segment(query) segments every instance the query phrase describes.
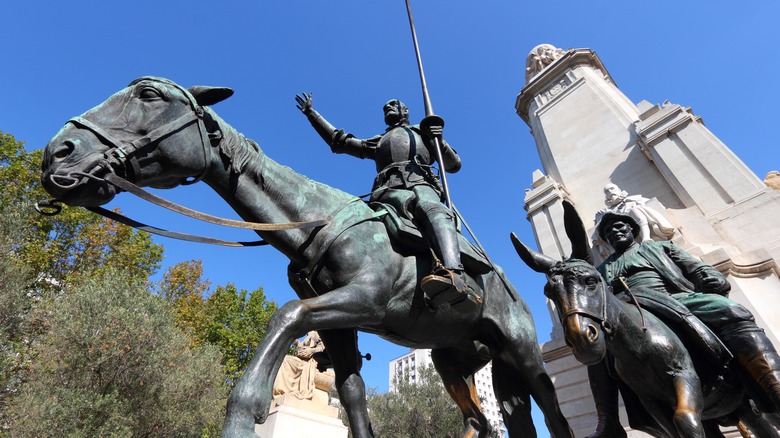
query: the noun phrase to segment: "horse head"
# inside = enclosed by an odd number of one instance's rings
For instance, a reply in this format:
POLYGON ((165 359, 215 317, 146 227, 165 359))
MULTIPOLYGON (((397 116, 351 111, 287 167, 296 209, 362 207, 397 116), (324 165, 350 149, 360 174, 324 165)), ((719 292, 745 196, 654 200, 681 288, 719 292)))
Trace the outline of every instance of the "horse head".
POLYGON ((593 265, 586 233, 574 206, 564 200, 564 220, 566 232, 572 244, 572 256, 562 262, 535 251, 524 244, 512 232, 511 239, 520 258, 532 269, 545 274, 548 279, 543 292, 554 304, 563 329, 566 344, 571 347, 577 360, 584 364, 589 365, 597 363, 603 359, 606 352, 606 336, 611 330, 611 326, 606 316, 607 308, 607 291, 602 278, 593 265))
POLYGON ((203 107, 223 100, 233 94, 231 89, 199 86, 186 89, 167 79, 143 76, 99 105, 78 117, 71 119, 46 145, 42 167, 42 182, 45 189, 53 196, 70 205, 97 206, 109 202, 119 191, 102 178, 110 172, 137 184, 159 188, 169 188, 199 180, 207 173, 215 158, 211 140, 219 129, 212 114, 203 107))

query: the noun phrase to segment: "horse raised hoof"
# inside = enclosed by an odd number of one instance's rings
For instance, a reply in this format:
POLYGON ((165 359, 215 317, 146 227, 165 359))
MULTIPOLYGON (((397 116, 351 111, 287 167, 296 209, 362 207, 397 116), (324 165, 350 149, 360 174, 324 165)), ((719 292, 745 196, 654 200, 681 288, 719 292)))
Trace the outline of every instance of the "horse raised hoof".
POLYGON ((446 269, 442 269, 423 278, 420 285, 431 307, 436 308, 446 303, 457 309, 467 310, 474 305, 480 304, 482 300, 464 280, 461 273, 457 273, 446 269))

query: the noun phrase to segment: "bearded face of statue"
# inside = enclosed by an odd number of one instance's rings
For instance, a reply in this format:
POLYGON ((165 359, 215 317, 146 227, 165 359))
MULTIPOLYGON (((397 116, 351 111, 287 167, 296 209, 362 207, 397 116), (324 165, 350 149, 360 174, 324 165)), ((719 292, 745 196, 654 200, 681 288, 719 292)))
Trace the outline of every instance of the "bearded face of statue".
POLYGON ((623 191, 615 184, 607 184, 604 188, 605 199, 605 203, 610 206, 614 206, 618 204, 624 200, 627 195, 628 194, 623 191))

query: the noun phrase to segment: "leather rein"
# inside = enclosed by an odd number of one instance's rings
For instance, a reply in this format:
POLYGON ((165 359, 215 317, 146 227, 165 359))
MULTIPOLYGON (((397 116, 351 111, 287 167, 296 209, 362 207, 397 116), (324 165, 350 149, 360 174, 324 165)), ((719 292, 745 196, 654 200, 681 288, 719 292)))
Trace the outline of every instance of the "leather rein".
MULTIPOLYGON (((122 191, 128 192, 142 199, 175 212, 206 222, 229 227, 262 231, 278 231, 321 227, 327 224, 328 220, 319 220, 306 222, 272 223, 248 222, 223 218, 200 212, 164 199, 149 192, 116 174, 114 169, 121 169, 126 176, 131 173, 136 177, 140 175, 140 167, 136 155, 137 151, 183 129, 193 123, 197 123, 200 134, 204 157, 204 170, 193 179, 182 181, 184 185, 192 184, 202 179, 208 168, 211 153, 211 142, 203 120, 204 110, 187 90, 175 84, 164 82, 178 88, 188 99, 192 111, 153 130, 143 137, 128 143, 120 143, 99 126, 82 117, 76 117, 67 121, 80 128, 89 130, 104 141, 110 148, 105 159, 88 172, 73 172, 63 179, 71 180, 66 186, 51 177, 51 181, 58 186, 73 187, 89 178, 103 184, 110 184, 122 191), (96 175, 102 170, 109 171, 102 177, 96 175)), ((86 209, 107 218, 149 233, 187 241, 227 246, 257 246, 269 244, 262 240, 243 242, 226 241, 214 238, 166 230, 142 223, 116 212, 99 207, 83 207, 86 209)), ((56 199, 36 203, 35 208, 41 215, 52 216, 61 213, 63 201, 56 199)))

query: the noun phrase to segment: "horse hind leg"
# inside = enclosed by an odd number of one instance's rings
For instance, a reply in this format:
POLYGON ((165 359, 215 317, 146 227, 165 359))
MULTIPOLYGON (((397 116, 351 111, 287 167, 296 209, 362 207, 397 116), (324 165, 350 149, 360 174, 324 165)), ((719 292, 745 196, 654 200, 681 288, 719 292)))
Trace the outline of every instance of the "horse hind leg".
POLYGON ((449 394, 463 414, 464 427, 461 438, 483 438, 487 436, 489 429, 489 425, 487 419, 483 413, 480 402, 474 382, 474 374, 473 370, 478 368, 477 364, 471 367, 463 363, 463 355, 451 349, 433 349, 430 354, 435 368, 441 377, 445 387, 449 394))
POLYGON ((536 438, 537 434, 531 414, 531 403, 530 392, 521 384, 518 373, 499 359, 494 358, 492 366, 492 374, 494 391, 501 410, 505 426, 510 438, 520 437, 536 438))
POLYGON ((561 438, 574 436, 565 417, 561 411, 554 386, 549 376, 544 369, 541 353, 533 338, 528 342, 522 342, 522 339, 515 339, 515 348, 509 348, 511 355, 507 357, 503 354, 493 361, 493 375, 494 387, 505 418, 505 423, 511 437, 516 436, 537 436, 532 421, 531 413, 530 394, 544 415, 545 422, 552 437, 561 438))

